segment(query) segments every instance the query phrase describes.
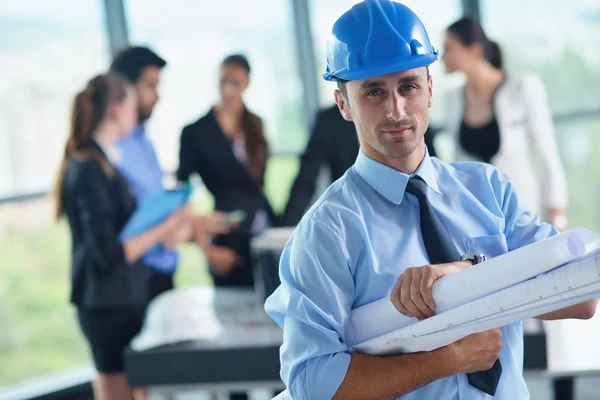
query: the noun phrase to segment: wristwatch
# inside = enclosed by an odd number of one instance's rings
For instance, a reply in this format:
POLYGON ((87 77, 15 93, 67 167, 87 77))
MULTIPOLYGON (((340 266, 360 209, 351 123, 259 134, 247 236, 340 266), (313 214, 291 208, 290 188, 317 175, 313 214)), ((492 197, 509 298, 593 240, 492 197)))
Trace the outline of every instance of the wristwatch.
POLYGON ((461 261, 471 261, 473 265, 479 264, 487 260, 487 258, 484 254, 478 253, 466 253, 468 254, 464 254, 461 258, 461 261))

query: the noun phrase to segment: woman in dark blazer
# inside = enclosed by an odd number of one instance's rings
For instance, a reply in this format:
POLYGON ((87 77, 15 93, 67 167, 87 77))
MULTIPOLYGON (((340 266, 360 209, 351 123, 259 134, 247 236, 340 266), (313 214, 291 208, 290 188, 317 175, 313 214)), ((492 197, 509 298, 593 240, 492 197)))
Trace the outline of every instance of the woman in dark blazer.
POLYGON ((182 208, 155 228, 121 243, 118 235, 134 211, 136 203, 125 180, 114 167, 119 155, 115 142, 130 133, 137 121, 136 90, 123 78, 112 73, 93 78, 84 90, 75 97, 72 118, 72 125, 56 187, 57 218, 66 215, 72 236, 72 257, 71 274, 72 284, 71 301, 77 308, 78 322, 90 346, 98 373, 93 386, 95 399, 129 400, 133 397, 123 372, 122 350, 140 330, 145 308, 154 297, 172 287, 171 276, 160 274, 144 266, 140 261, 141 256, 155 244, 167 241, 188 216, 188 208, 182 208))
POLYGON ((215 209, 228 212, 240 209, 245 212, 246 218, 238 227, 229 234, 215 237, 212 241, 204 243, 204 250, 209 262, 210 270, 216 286, 252 287, 253 283, 250 253, 250 239, 252 235, 257 234, 273 223, 275 219, 272 209, 263 192, 264 175, 268 152, 268 147, 260 118, 248 110, 244 104, 242 96, 249 83, 250 65, 242 55, 231 55, 222 62, 220 70, 220 102, 199 120, 183 129, 180 146, 180 164, 177 176, 179 180, 186 181, 192 173, 199 173, 204 183, 215 199, 215 209))

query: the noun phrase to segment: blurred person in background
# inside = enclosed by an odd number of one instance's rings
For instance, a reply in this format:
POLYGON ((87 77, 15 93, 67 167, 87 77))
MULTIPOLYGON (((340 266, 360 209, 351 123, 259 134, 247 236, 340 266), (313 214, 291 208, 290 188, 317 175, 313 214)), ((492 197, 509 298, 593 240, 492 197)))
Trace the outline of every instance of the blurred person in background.
MULTIPOLYGON (((268 156, 268 146, 261 119, 247 108, 243 100, 243 95, 250 82, 250 64, 244 56, 235 54, 226 57, 220 67, 220 100, 206 115, 183 129, 180 141, 180 161, 177 177, 181 182, 187 180, 191 174, 198 173, 209 191, 214 196, 216 209, 225 212, 242 211, 245 217, 238 227, 228 234, 206 239, 203 246, 214 282, 216 287, 253 287, 253 278, 250 248, 250 238, 275 223, 275 216, 263 190, 265 170, 268 156)), ((231 399, 246 399, 246 394, 231 395, 231 399)))
POLYGON ((459 71, 466 74, 466 84, 448 94, 446 99, 448 132, 454 137, 457 161, 477 160, 493 164, 509 176, 527 207, 538 215, 541 220, 551 223, 561 230, 566 228, 567 187, 564 169, 558 152, 551 112, 543 83, 538 77, 530 74, 516 74, 507 72, 503 69, 501 49, 498 45, 487 38, 479 22, 472 17, 464 17, 447 27, 444 45, 445 50, 442 58, 449 73, 459 71), (537 171, 533 156, 538 156, 542 168, 537 171))
POLYGON ((330 181, 332 182, 340 178, 355 161, 359 150, 359 143, 354 124, 350 121, 346 121, 342 116, 336 104, 322 109, 317 113, 314 126, 308 143, 300 159, 300 168, 291 190, 285 210, 279 221, 282 226, 296 226, 310 205, 316 189, 318 176, 323 165, 328 168, 330 181))
POLYGON ((129 182, 134 191, 135 196, 138 200, 144 197, 151 191, 162 188, 164 175, 159 163, 155 149, 145 130, 145 124, 152 115, 159 98, 158 89, 162 70, 166 65, 166 61, 151 50, 145 47, 129 47, 124 49, 115 56, 110 69, 123 75, 134 85, 138 98, 138 121, 131 134, 126 138, 121 139, 117 144, 124 154, 118 168, 129 182))
POLYGON ((183 129, 180 141, 180 161, 177 177, 181 182, 187 180, 191 174, 198 173, 215 199, 215 208, 220 211, 229 212, 242 209, 246 217, 239 227, 227 235, 221 235, 204 244, 204 249, 209 261, 211 272, 216 286, 231 286, 252 287, 253 283, 250 256, 250 237, 261 232, 275 221, 273 211, 263 192, 265 170, 268 154, 268 146, 261 119, 245 106, 242 96, 249 84, 250 66, 246 58, 241 55, 231 55, 223 61, 220 68, 220 101, 204 116, 197 121, 183 129))
POLYGON ((76 96, 73 108, 71 127, 56 185, 56 218, 66 215, 72 236, 71 301, 77 308, 78 322, 89 344, 98 374, 93 384, 94 396, 97 400, 111 400, 132 399, 132 393, 125 378, 122 351, 141 328, 145 308, 154 297, 171 287, 170 280, 148 268, 141 259, 142 255, 154 245, 170 240, 190 211, 187 206, 181 208, 156 227, 140 235, 121 242, 118 235, 136 208, 136 200, 130 193, 130 186, 115 166, 119 163, 121 154, 116 144, 118 140, 129 135, 137 121, 137 102, 134 87, 118 74, 112 73, 98 76, 90 81, 85 89, 76 96))
MULTIPOLYGON (((350 121, 346 121, 340 113, 338 106, 334 104, 333 106, 321 109, 318 113, 309 141, 301 158, 300 169, 292 187, 285 210, 278 223, 283 226, 296 226, 310 205, 316 190, 318 176, 322 166, 326 166, 329 171, 330 183, 338 180, 354 163, 358 155, 359 143, 354 124, 350 121)), ((432 142, 436 130, 429 126, 425 135, 425 142, 431 156, 437 156, 432 142)))
MULTIPOLYGON (((122 154, 116 166, 128 182, 138 202, 142 201, 150 192, 163 189, 164 173, 160 166, 156 151, 145 130, 145 124, 151 116, 159 99, 158 89, 162 70, 166 65, 166 61, 146 47, 135 46, 125 48, 115 56, 110 69, 126 77, 133 85, 137 94, 138 101, 137 112, 137 123, 133 128, 131 134, 119 140, 117 144, 122 154)), ((172 286, 172 275, 176 268, 179 257, 178 253, 174 250, 179 244, 204 237, 204 232, 217 233, 228 233, 229 226, 225 222, 225 213, 216 213, 211 216, 198 217, 190 213, 187 221, 183 221, 165 246, 144 256, 144 262, 162 273, 172 286)))

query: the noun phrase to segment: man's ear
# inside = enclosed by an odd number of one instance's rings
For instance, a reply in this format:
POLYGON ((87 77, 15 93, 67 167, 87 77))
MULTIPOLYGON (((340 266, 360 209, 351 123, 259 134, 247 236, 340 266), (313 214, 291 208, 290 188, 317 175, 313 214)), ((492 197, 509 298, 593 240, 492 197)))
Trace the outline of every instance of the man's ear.
POLYGON ((121 113, 121 108, 119 104, 111 104, 107 107, 106 112, 106 116, 110 119, 118 119, 121 113))
POLYGON ((352 121, 352 117, 349 105, 347 101, 346 96, 339 90, 337 89, 334 91, 335 101, 344 119, 348 121, 352 121))

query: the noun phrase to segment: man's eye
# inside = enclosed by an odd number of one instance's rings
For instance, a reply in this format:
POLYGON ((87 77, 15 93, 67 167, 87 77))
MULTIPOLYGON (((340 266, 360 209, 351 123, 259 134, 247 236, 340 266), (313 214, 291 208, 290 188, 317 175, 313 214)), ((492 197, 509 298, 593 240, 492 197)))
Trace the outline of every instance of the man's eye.
POLYGON ((382 92, 380 89, 372 89, 374 90, 369 90, 366 94, 367 96, 372 97, 377 96, 383 93, 382 92))
POLYGON ((402 86, 401 89, 403 91, 409 91, 417 89, 417 86, 413 84, 409 84, 409 85, 402 86))

